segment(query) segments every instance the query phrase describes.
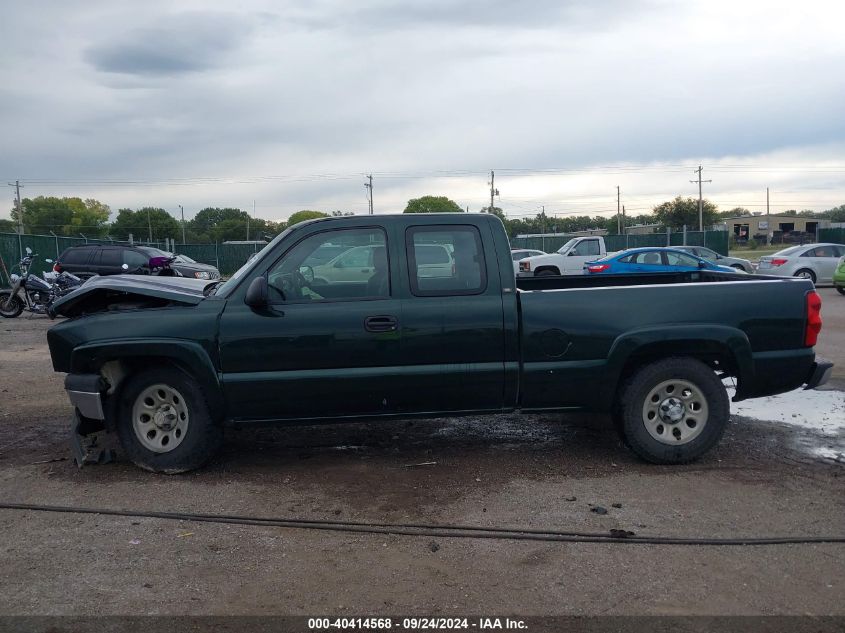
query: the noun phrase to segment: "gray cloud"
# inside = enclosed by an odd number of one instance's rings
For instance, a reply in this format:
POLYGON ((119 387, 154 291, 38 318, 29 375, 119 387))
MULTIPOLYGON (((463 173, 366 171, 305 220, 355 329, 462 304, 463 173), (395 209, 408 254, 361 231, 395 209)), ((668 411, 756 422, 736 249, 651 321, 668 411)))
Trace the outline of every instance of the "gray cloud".
POLYGON ((182 13, 157 20, 154 24, 133 29, 87 49, 84 54, 84 59, 100 72, 145 76, 168 76, 211 69, 223 63, 228 53, 239 46, 251 30, 250 21, 239 15, 216 13, 182 13))

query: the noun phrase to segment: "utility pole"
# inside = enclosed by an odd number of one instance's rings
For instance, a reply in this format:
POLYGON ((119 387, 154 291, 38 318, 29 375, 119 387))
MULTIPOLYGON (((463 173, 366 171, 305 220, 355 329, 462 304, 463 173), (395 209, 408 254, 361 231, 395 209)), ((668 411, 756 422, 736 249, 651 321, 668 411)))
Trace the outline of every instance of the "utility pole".
POLYGON ((689 181, 692 183, 698 183, 699 193, 699 201, 698 205, 699 217, 699 231, 703 231, 703 207, 702 186, 702 182, 712 183, 712 180, 702 181, 702 166, 700 165, 698 169, 693 171, 698 174, 698 179, 689 181))
POLYGON ((372 174, 367 175, 368 182, 363 185, 368 191, 369 214, 373 216, 373 186, 372 181, 373 179, 372 174))
POLYGON ((622 234, 622 224, 620 212, 620 201, 621 199, 620 186, 617 185, 617 223, 618 227, 617 234, 622 234))
POLYGON ((185 231, 185 227, 184 210, 183 205, 179 204, 178 206, 179 206, 181 213, 182 231, 183 241, 183 245, 186 244, 185 231))
POLYGON ((20 196, 20 191, 21 185, 19 184, 19 180, 16 180, 14 184, 10 183, 6 183, 10 186, 15 187, 16 193, 15 205, 17 210, 19 223, 19 234, 24 234, 23 214, 20 196))
POLYGON ((147 211, 148 219, 149 241, 151 245, 152 243, 152 233, 151 224, 150 209, 148 206, 147 211))
POLYGON ((767 245, 770 245, 770 236, 772 236, 772 231, 770 215, 769 196, 769 187, 767 187, 767 200, 766 204, 767 212, 766 210, 767 220, 767 229, 766 234, 767 238, 766 241, 767 245))
POLYGON ((625 205, 622 205, 622 222, 623 232, 625 232, 626 226, 625 220, 626 218, 626 214, 625 205))
POLYGON ((491 170, 490 191, 490 202, 489 213, 493 213, 493 210, 495 206, 494 197, 499 195, 499 191, 495 187, 495 175, 493 170, 491 170))

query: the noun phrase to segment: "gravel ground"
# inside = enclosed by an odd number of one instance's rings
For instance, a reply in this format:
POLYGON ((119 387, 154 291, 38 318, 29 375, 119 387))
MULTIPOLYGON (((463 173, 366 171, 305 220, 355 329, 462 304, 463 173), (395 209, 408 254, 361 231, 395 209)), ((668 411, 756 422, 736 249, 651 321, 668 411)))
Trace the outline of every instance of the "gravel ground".
MULTIPOLYGON (((205 470, 177 477, 145 473, 124 462, 78 470, 67 459, 66 437, 70 411, 59 376, 52 372, 44 336, 50 320, 24 317, 0 322, 0 500, 17 502, 339 520, 449 523, 604 531, 617 527, 645 535, 686 536, 845 535, 845 466, 807 448, 843 440, 785 424, 735 418, 719 448, 698 463, 680 467, 657 467, 641 463, 621 446, 605 417, 586 415, 508 415, 426 421, 229 430, 224 453, 205 470), (595 504, 608 509, 606 516, 590 511, 595 504)), ((440 614, 721 614, 845 614, 845 544, 734 547, 585 544, 375 535, 117 517, 0 510, 0 614, 305 614, 309 615, 440 614)), ((838 362, 833 387, 845 386, 845 297, 823 288, 825 328, 817 352, 838 362)))

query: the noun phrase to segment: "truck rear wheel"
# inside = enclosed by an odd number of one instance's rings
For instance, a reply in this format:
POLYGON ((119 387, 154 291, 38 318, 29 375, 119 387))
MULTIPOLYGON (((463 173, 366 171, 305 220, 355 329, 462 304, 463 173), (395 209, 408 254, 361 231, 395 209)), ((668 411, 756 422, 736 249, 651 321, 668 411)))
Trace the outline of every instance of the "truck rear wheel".
POLYGON ((725 431, 730 415, 728 395, 723 385, 713 370, 704 363, 693 358, 675 357, 648 364, 637 370, 623 386, 615 417, 616 424, 625 444, 646 461, 659 464, 683 464, 697 459, 717 444, 725 431))
POLYGON ((131 461, 140 467, 155 472, 174 474, 196 469, 211 459, 221 446, 223 434, 222 426, 212 417, 201 387, 184 372, 172 367, 162 367, 143 371, 129 378, 121 391, 118 409, 117 432, 123 449, 131 461))

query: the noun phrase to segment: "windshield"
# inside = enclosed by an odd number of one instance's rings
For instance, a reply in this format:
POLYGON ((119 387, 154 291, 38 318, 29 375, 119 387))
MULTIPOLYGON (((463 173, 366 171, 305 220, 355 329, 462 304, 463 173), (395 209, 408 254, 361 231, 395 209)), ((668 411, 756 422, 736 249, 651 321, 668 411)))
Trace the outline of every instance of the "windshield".
POLYGON ((559 253, 563 253, 570 249, 578 241, 577 238, 573 238, 566 242, 557 252, 559 253))
POLYGON ((787 248, 777 252, 772 256, 786 256, 796 254, 806 248, 806 246, 792 246, 794 247, 787 248))
POLYGON ((289 235, 293 230, 293 228, 288 228, 278 235, 260 251, 256 254, 251 254, 245 263, 227 280, 220 285, 214 290, 213 294, 217 296, 226 296, 237 286, 238 280, 244 276, 248 271, 261 264, 264 260, 269 258, 275 249, 275 245, 289 235))
POLYGON ((196 263, 196 261, 189 257, 185 255, 181 254, 178 254, 174 257, 176 257, 175 261, 178 263, 196 263))

